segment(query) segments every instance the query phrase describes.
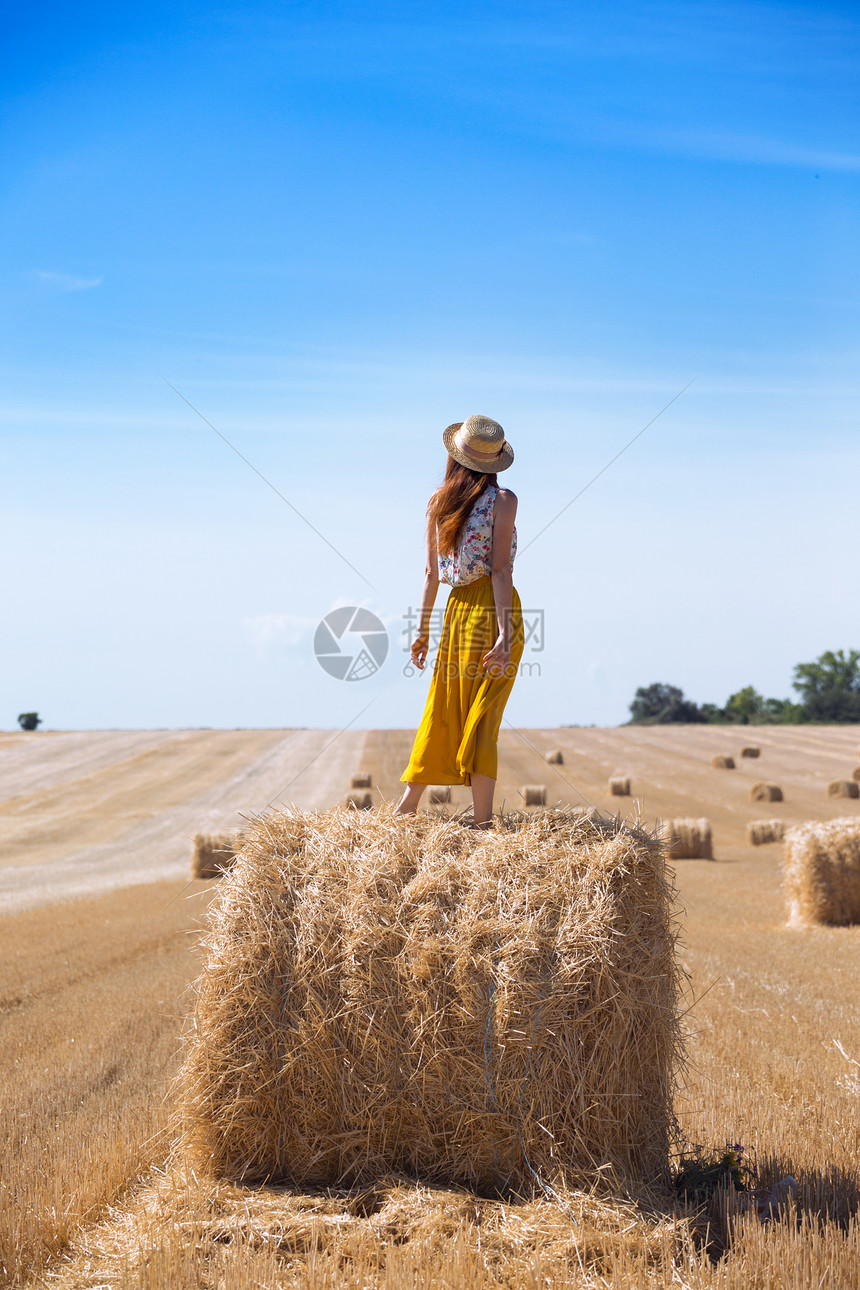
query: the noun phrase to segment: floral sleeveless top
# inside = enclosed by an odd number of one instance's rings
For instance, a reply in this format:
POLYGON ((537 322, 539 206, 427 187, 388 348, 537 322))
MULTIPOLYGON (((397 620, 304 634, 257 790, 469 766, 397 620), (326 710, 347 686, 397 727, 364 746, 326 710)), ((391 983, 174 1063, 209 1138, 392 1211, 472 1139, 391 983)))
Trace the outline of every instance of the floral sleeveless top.
MULTIPOLYGON (((498 487, 490 485, 475 503, 464 525, 457 548, 451 555, 438 555, 439 580, 456 587, 466 585, 492 573, 492 552, 494 508, 498 487)), ((517 545, 517 533, 514 525, 511 549, 511 564, 515 560, 517 545)))

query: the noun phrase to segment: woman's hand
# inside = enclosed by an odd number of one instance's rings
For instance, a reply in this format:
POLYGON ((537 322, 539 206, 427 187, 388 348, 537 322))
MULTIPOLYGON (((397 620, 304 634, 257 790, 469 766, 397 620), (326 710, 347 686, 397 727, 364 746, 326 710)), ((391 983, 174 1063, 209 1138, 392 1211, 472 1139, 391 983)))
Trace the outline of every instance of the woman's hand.
POLYGON ((413 662, 418 668, 423 670, 429 649, 429 633, 419 633, 412 642, 410 649, 413 662))
POLYGON ((493 677, 502 677, 510 661, 511 651, 511 644, 505 637, 500 634, 492 648, 483 656, 482 661, 485 670, 493 677))

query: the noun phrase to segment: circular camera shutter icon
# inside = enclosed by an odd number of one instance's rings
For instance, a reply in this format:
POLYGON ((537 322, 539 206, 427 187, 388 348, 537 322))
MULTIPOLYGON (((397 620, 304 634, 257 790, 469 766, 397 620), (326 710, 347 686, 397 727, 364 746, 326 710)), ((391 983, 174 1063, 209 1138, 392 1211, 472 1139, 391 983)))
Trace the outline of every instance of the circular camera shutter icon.
POLYGON ((323 669, 338 680, 358 681, 371 676, 377 672, 387 657, 389 643, 388 634, 381 620, 370 611, 362 607, 344 606, 331 611, 318 625, 314 639, 314 653, 323 669))

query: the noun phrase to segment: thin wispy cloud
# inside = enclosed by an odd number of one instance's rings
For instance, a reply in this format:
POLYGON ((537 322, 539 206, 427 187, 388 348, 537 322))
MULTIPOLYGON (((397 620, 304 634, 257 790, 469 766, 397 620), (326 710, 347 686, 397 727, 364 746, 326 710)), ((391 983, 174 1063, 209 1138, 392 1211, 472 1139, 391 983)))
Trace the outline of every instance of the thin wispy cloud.
POLYGON ((104 277, 86 277, 60 272, 41 270, 36 270, 34 275, 37 282, 42 288, 58 293, 67 293, 91 290, 101 285, 104 277))

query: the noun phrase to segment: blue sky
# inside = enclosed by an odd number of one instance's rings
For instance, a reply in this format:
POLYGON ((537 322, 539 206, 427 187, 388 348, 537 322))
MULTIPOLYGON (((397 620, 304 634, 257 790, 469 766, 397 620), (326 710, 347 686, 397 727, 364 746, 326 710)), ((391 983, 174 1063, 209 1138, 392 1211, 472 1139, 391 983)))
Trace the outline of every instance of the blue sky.
POLYGON ((517 455, 505 482, 518 493, 521 549, 694 376, 692 387, 518 559, 514 578, 525 606, 544 609, 546 646, 516 686, 506 714, 515 725, 621 722, 636 686, 663 679, 712 702, 750 682, 767 694, 788 695, 793 664, 830 648, 860 646, 857 576, 858 233, 860 18, 854 5, 251 3, 245 5, 39 6, 14 18, 3 56, 0 464, 4 623, 0 648, 0 729, 35 707, 50 727, 233 725, 416 726, 430 675, 403 677, 402 617, 421 595, 423 508, 444 467, 441 428, 476 411, 501 420, 517 455), (366 604, 389 626, 393 649, 376 677, 348 684, 326 676, 313 657, 314 624, 337 604, 366 604), (164 383, 169 380, 346 559, 341 558, 164 383))

